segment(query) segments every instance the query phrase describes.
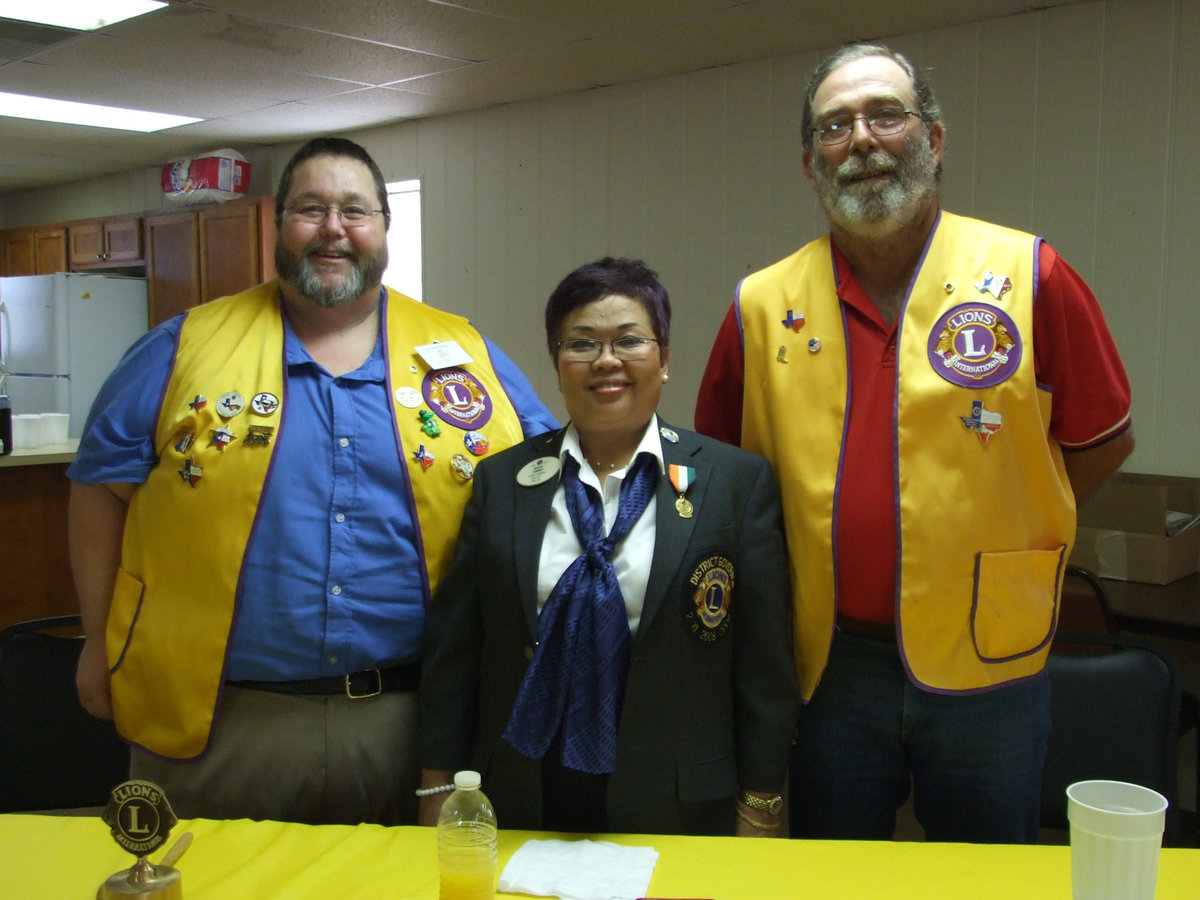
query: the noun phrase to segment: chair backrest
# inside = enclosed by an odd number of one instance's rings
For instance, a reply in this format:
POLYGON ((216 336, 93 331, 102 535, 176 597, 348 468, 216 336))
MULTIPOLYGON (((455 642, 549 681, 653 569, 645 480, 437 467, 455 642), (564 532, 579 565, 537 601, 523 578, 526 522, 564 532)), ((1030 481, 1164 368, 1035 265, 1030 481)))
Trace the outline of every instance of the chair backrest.
POLYGON ((1137 636, 1059 632, 1055 643, 1099 646, 1112 652, 1096 654, 1070 654, 1052 651, 1047 662, 1051 688, 1052 729, 1043 776, 1042 799, 1042 826, 1060 830, 1068 828, 1065 789, 1072 783, 1083 780, 1104 779, 1133 782, 1156 790, 1169 799, 1167 842, 1172 840, 1176 830, 1177 734, 1180 700, 1180 678, 1177 663, 1168 651, 1137 636))
MULTIPOLYGON (((1113 633, 1117 631, 1116 619, 1102 584, 1092 572, 1080 566, 1070 564, 1065 567, 1057 624, 1058 630, 1096 634, 1113 633)), ((1065 642, 1061 645, 1057 642, 1051 647, 1054 652, 1096 652, 1095 650, 1065 642)))
POLYGON ((64 809, 105 805, 112 787, 129 777, 129 752, 111 723, 92 718, 80 705, 75 688, 75 670, 84 639, 43 633, 47 629, 79 626, 80 616, 62 616, 11 625, 0 632, 0 812, 64 809))

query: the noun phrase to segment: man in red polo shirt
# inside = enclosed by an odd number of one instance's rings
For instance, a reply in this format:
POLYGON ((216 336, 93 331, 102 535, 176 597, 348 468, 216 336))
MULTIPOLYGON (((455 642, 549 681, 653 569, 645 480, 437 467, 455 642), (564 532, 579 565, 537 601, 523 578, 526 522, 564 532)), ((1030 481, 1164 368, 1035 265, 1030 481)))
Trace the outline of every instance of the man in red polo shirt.
POLYGON ((1044 665, 1054 627, 1060 574, 1074 539, 1076 503, 1115 470, 1133 449, 1128 381, 1096 300, 1082 279, 1040 238, 944 212, 937 201, 945 130, 931 86, 905 58, 880 45, 846 45, 819 65, 810 81, 803 113, 804 168, 830 221, 830 234, 744 280, 718 336, 699 392, 696 429, 763 454, 773 462, 783 493, 792 570, 797 664, 804 696, 791 774, 792 835, 852 839, 889 838, 912 783, 916 814, 931 840, 1025 842, 1037 839, 1040 779, 1049 728, 1049 694, 1044 665))

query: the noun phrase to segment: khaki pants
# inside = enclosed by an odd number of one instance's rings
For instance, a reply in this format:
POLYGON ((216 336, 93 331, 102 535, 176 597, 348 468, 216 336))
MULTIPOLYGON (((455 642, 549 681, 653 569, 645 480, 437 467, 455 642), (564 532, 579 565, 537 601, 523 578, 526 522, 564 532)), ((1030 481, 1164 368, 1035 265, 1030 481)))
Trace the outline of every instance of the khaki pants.
POLYGON ((131 754, 131 776, 159 784, 179 818, 251 818, 319 824, 416 824, 416 789, 419 777, 416 759, 416 692, 394 692, 354 701, 343 695, 291 695, 239 688, 226 684, 209 752, 192 762, 166 760, 136 749, 131 754))

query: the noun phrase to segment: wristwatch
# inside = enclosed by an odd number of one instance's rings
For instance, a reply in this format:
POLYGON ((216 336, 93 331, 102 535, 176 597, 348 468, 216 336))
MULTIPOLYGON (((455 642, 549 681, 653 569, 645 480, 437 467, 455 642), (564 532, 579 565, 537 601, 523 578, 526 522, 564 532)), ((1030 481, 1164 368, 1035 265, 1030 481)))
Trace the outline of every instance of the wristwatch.
POLYGON ((743 790, 740 793, 738 799, 744 804, 749 807, 768 812, 772 815, 779 815, 782 809, 782 797, 777 795, 768 799, 761 798, 743 790))

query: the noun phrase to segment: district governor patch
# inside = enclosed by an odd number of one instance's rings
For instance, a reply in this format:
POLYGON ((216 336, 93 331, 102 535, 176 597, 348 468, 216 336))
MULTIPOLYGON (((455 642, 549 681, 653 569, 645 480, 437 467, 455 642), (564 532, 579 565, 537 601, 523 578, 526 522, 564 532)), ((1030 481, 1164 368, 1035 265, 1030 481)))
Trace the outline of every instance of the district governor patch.
POLYGON ((721 555, 713 555, 701 561, 696 567, 685 585, 683 606, 684 620, 693 637, 705 643, 712 643, 725 634, 730 625, 730 607, 733 595, 735 572, 731 561, 721 555))

